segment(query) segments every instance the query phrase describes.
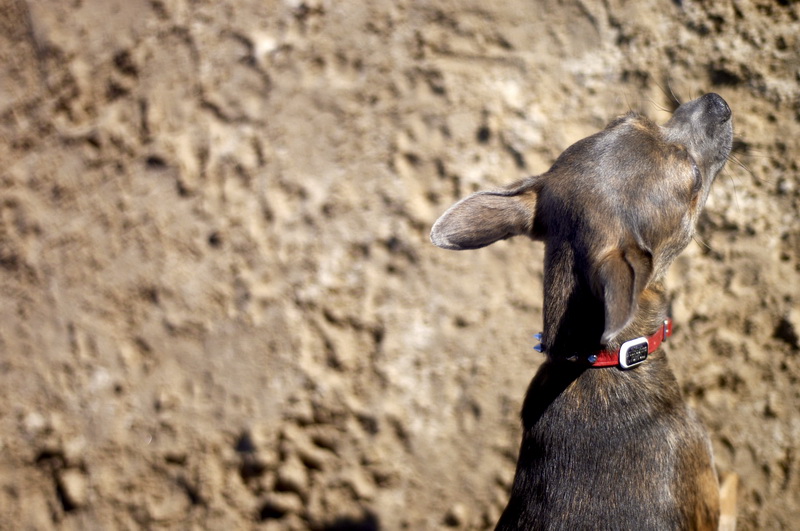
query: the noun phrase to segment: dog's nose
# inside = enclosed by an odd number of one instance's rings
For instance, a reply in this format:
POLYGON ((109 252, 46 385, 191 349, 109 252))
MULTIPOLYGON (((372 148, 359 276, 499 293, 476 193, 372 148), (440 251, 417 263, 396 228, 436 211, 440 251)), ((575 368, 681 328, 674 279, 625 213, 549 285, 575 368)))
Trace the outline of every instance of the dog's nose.
POLYGON ((725 122, 731 118, 732 112, 728 104, 722 97, 715 93, 710 93, 703 96, 707 108, 709 113, 718 117, 720 122, 725 122))

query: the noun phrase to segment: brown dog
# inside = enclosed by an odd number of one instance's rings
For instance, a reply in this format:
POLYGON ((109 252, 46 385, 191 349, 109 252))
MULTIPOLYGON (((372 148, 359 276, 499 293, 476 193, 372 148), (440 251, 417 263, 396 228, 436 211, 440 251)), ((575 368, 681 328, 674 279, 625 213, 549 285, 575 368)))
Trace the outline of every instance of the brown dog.
POLYGON ((716 529, 719 518, 719 490, 708 436, 700 421, 686 405, 659 343, 672 333, 663 281, 668 266, 690 241, 712 183, 730 155, 733 134, 731 109, 719 95, 709 94, 679 106, 663 127, 634 112, 615 120, 602 131, 570 146, 546 173, 514 183, 503 189, 476 193, 451 206, 433 226, 431 240, 439 247, 458 250, 479 248, 518 234, 545 241, 543 349, 548 356, 531 382, 522 410, 523 436, 511 498, 496 528, 501 529, 716 529))

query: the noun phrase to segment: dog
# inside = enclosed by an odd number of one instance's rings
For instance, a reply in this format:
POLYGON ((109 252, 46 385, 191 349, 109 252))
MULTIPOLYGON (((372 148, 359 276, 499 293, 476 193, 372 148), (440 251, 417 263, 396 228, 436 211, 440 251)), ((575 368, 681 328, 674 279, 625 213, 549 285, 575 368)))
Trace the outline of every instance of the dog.
POLYGON ((504 188, 474 193, 451 206, 432 226, 431 241, 439 247, 452 250, 476 249, 519 234, 545 243, 542 344, 537 348, 547 356, 530 384, 522 408, 523 435, 510 499, 496 526, 498 530, 527 529, 717 529, 720 517, 720 494, 709 437, 698 417, 687 407, 660 343, 672 333, 664 278, 670 264, 692 239, 697 221, 715 179, 731 154, 733 134, 732 110, 721 96, 711 93, 678 106, 665 125, 658 125, 640 113, 631 112, 612 121, 605 129, 568 147, 546 173, 518 181, 504 188))

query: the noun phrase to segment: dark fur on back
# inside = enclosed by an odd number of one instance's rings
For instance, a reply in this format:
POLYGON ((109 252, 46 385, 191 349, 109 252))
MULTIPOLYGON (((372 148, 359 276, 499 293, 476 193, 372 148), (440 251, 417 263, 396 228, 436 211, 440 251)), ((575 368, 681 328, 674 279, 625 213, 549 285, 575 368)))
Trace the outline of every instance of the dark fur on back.
MULTIPOLYGON (((524 529, 716 529, 718 516, 718 487, 708 438, 702 424, 684 402, 664 352, 659 350, 635 370, 592 369, 564 360, 546 360, 530 384, 522 409, 523 436, 511 498, 497 526, 499 530, 524 529)), ((643 299, 642 320, 667 306, 662 286, 656 283, 643 299)))
POLYGON ((496 529, 683 529, 716 528, 717 480, 713 470, 707 437, 702 426, 685 404, 663 354, 650 357, 646 364, 631 372, 587 369, 571 364, 557 367, 561 362, 546 361, 530 384, 522 410, 524 432, 511 499, 496 529))

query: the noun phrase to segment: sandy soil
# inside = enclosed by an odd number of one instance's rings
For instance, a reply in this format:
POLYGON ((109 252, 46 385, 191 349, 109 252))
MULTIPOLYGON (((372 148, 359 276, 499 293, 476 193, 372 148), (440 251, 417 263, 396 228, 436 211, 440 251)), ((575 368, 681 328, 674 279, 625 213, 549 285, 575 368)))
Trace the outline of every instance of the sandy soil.
POLYGON ((543 171, 564 148, 631 108, 667 120, 673 93, 683 101, 712 90, 724 96, 735 112, 736 157, 715 185, 696 240, 669 273, 677 333, 667 348, 680 382, 711 432, 719 471, 740 474, 740 529, 792 529, 800 516, 800 171, 800 3, 784 1, 423 1, 0 0, 0 529, 247 529, 484 529, 492 526, 506 500, 519 442, 518 412, 526 386, 542 359, 530 348, 541 321, 541 244, 512 240, 469 254, 437 250, 428 241, 429 226, 448 205, 467 193, 543 171))

